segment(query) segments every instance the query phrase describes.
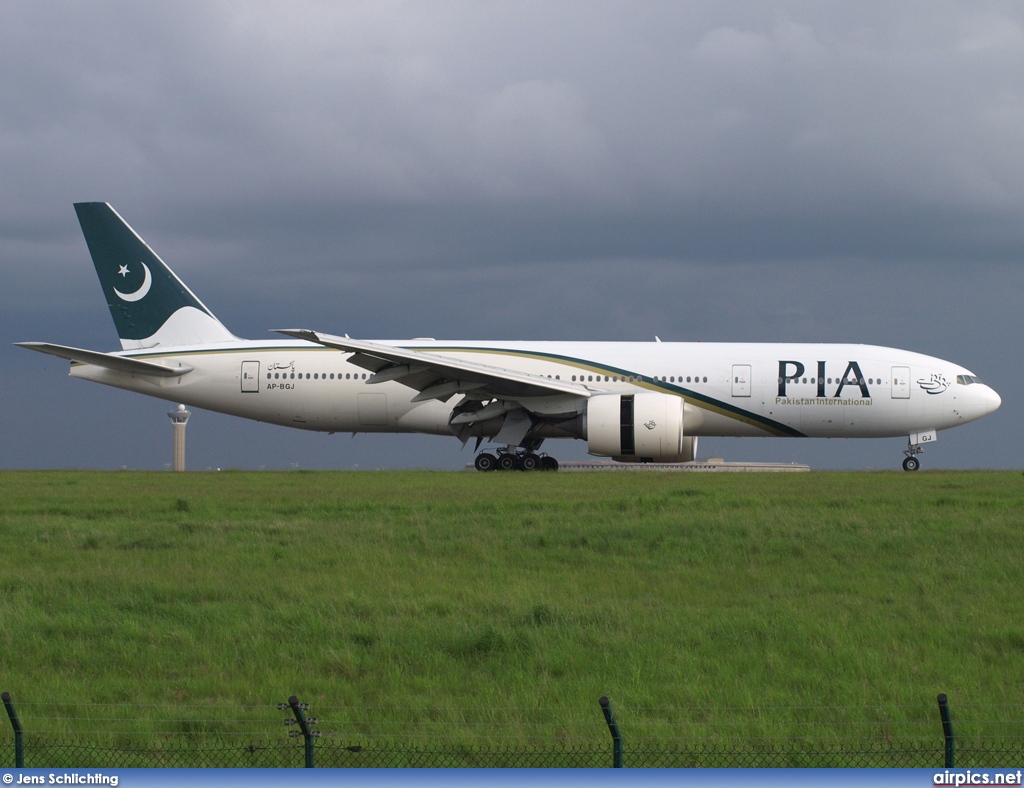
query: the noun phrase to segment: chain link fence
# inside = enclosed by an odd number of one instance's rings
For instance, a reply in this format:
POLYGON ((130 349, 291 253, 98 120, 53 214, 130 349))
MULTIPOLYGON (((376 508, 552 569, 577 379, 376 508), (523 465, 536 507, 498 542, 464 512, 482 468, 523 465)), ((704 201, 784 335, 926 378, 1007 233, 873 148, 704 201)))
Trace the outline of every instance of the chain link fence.
MULTIPOLYGON (((966 707, 964 734, 954 742, 952 724, 944 726, 933 704, 927 720, 920 705, 895 722, 885 721, 885 735, 865 736, 860 727, 892 715, 893 709, 870 708, 828 709, 834 723, 808 722, 815 734, 797 739, 742 735, 734 729, 743 722, 693 723, 664 721, 666 716, 695 711, 675 709, 625 709, 622 730, 595 706, 589 713, 593 723, 574 728, 568 721, 579 709, 539 710, 558 719, 516 739, 508 729, 477 729, 493 723, 468 720, 475 713, 489 717, 496 709, 446 709, 461 722, 415 723, 418 733, 401 733, 417 715, 438 716, 438 710, 372 709, 361 716, 357 707, 325 707, 327 717, 319 719, 294 697, 276 707, 295 716, 282 720, 271 705, 255 707, 213 707, 205 724, 191 716, 197 710, 183 707, 82 704, 25 704, 33 713, 19 720, 12 702, 7 704, 12 726, 0 735, 0 767, 51 768, 300 768, 304 766, 335 768, 603 768, 785 767, 842 768, 975 768, 1019 765, 1024 759, 1024 729, 1015 706, 966 707), (44 729, 61 724, 79 728, 58 733, 44 729), (840 721, 844 716, 872 718, 870 723, 840 721), (126 730, 125 718, 134 718, 137 730, 126 730)), ((743 710, 750 719, 793 717, 794 709, 743 710)), ((823 709, 798 710, 810 718, 823 709)))
MULTIPOLYGON (((625 768, 943 768, 944 759, 943 745, 884 746, 865 744, 842 746, 819 745, 815 747, 784 744, 771 748, 740 745, 699 744, 677 749, 660 746, 626 747, 624 757, 625 768)), ((303 744, 255 742, 232 746, 157 744, 133 746, 110 746, 79 740, 32 739, 26 753, 24 768, 301 768, 304 764, 303 744)), ((551 745, 498 747, 484 746, 381 744, 347 745, 327 741, 317 744, 315 766, 327 768, 604 768, 613 766, 612 747, 551 745)), ((1024 741, 994 745, 977 744, 958 748, 956 768, 978 768, 1020 764, 1024 758, 1024 741)), ((0 766, 15 766, 8 736, 0 766)))

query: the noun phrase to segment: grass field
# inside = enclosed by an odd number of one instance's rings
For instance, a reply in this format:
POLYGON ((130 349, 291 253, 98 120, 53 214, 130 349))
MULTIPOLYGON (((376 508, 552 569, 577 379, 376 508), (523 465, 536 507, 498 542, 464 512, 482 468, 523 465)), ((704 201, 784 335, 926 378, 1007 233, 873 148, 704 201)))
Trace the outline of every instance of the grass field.
POLYGON ((228 734, 249 724, 216 710, 258 706, 279 729, 274 703, 296 693, 329 720, 331 713, 368 735, 399 737, 440 726, 450 738, 554 737, 564 742, 603 734, 597 697, 611 696, 623 728, 656 738, 746 735, 769 738, 905 738, 933 732, 934 696, 943 690, 972 735, 1003 736, 1024 717, 1024 477, 1018 472, 743 474, 490 474, 410 472, 172 473, 8 472, 0 474, 0 688, 13 692, 28 726, 67 732, 102 724, 78 719, 71 704, 136 704, 132 729, 189 731, 181 716, 207 718, 201 732, 228 734))

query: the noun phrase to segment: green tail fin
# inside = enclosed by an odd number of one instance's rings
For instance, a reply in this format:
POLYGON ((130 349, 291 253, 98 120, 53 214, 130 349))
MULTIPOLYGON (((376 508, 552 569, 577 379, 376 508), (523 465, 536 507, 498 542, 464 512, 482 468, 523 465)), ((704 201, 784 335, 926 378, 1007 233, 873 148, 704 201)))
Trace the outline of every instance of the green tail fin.
POLYGON ((236 339, 116 212, 108 203, 75 203, 75 209, 124 350, 169 345, 205 344, 236 339))

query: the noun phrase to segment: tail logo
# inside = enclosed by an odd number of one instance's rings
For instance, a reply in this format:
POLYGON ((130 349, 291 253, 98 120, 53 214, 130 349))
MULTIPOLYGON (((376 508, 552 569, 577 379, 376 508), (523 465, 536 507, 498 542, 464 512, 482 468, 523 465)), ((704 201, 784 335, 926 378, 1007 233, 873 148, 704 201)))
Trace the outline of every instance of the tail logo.
MULTIPOLYGON (((144 280, 139 289, 131 293, 122 293, 114 287, 113 291, 118 297, 127 302, 135 302, 140 300, 148 294, 152 284, 152 277, 149 269, 141 260, 140 263, 144 270, 144 280)), ((128 266, 119 266, 119 274, 124 277, 129 273, 128 266)))

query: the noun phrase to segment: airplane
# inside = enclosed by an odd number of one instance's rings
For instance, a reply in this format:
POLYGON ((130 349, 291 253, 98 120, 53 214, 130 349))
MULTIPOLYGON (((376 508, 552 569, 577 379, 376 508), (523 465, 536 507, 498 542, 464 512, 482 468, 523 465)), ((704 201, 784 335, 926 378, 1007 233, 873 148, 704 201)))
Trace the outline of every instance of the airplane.
POLYGON ((121 342, 120 352, 101 352, 42 342, 24 342, 17 345, 71 361, 69 375, 190 406, 294 428, 333 433, 421 433, 475 440, 477 470, 558 470, 557 459, 539 451, 543 441, 559 438, 585 440, 589 454, 627 463, 685 463, 694 461, 700 436, 857 438, 908 437, 903 469, 919 469, 918 455, 944 430, 979 419, 1000 407, 1000 396, 965 367, 915 352, 863 344, 663 342, 445 341, 428 338, 366 341, 307 329, 279 329, 286 339, 255 341, 235 337, 106 202, 87 202, 74 206, 121 342), (487 438, 497 449, 478 451, 487 438))

